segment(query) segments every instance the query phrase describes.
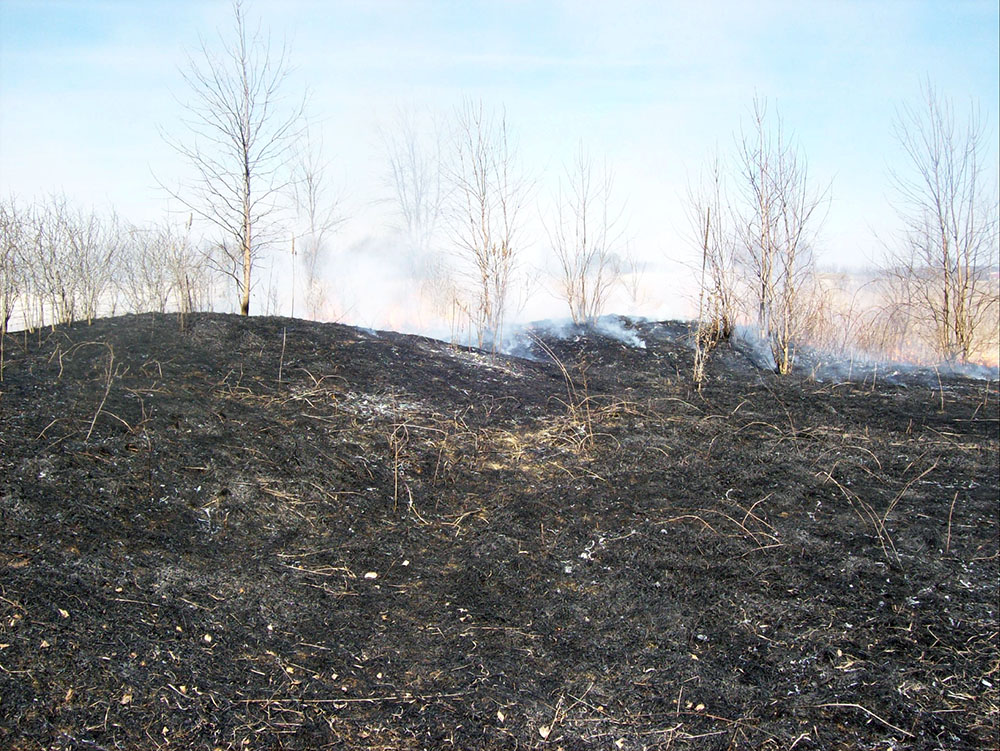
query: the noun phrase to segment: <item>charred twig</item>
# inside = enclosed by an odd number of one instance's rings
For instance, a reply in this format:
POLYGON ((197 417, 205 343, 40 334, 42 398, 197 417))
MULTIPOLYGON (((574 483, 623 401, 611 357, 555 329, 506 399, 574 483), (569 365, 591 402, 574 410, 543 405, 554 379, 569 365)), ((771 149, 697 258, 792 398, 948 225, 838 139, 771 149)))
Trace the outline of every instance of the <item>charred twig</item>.
MULTIPOLYGON (((910 479, 896 495, 890 503, 882 516, 882 524, 884 525, 889 515, 902 497, 913 484, 920 480, 932 471, 939 465, 936 459, 933 464, 918 475, 910 479)), ((911 462, 907 469, 914 464, 911 462)))
POLYGON ((285 356, 286 343, 287 327, 283 327, 282 334, 282 345, 279 359, 278 380, 279 386, 282 382, 282 377, 284 354, 285 356))
POLYGON ((951 503, 949 511, 947 528, 946 541, 944 549, 944 554, 948 556, 950 548, 953 512, 959 493, 960 492, 956 490, 955 494, 951 503))
POLYGON ((104 343, 108 350, 108 363, 106 369, 105 389, 98 407, 92 419, 84 441, 89 441, 95 426, 98 417, 101 413, 110 393, 113 380, 118 374, 114 364, 115 357, 113 347, 108 343, 104 343))
POLYGON ((916 737, 913 734, 894 725, 870 710, 859 704, 855 703, 848 703, 833 702, 813 705, 804 705, 810 708, 830 708, 853 709, 858 709, 887 727, 910 738, 916 737))
POLYGON ((836 468, 836 464, 830 471, 821 473, 838 488, 864 523, 871 526, 877 536, 885 558, 891 560, 889 553, 890 548, 897 564, 902 565, 894 543, 885 526, 885 519, 876 512, 873 507, 847 488, 833 477, 833 472, 836 468))

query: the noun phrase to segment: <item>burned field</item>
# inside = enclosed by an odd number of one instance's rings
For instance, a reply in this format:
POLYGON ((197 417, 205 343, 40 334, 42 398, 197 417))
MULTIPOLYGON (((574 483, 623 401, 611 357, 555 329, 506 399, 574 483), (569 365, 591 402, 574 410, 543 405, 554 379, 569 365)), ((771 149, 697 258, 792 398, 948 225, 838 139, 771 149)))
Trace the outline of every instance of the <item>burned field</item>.
POLYGON ((804 374, 778 379, 729 346, 716 351, 702 392, 690 386, 691 356, 682 325, 636 324, 643 349, 585 330, 563 339, 540 337, 525 348, 535 359, 493 357, 425 339, 292 320, 203 315, 192 316, 184 331, 168 316, 124 317, 8 340, 0 409, 0 747, 15 749, 671 749, 979 749, 996 747, 1000 716, 998 622, 998 384, 918 372, 876 381, 820 382, 804 374))

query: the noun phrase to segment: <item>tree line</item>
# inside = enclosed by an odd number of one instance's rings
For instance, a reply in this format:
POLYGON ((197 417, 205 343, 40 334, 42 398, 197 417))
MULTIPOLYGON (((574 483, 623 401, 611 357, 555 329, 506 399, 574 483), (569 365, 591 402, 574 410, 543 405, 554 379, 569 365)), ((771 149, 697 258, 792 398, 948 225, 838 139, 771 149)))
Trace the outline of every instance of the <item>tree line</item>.
MULTIPOLYGON (((844 303, 817 272, 816 243, 832 190, 809 175, 807 158, 772 103, 755 97, 746 124, 733 135, 733 147, 711 157, 685 199, 694 243, 699 250, 696 381, 711 350, 738 330, 759 342, 779 373, 789 373, 802 343, 899 355, 919 340, 931 357, 969 362, 996 344, 998 313, 998 204, 996 174, 987 163, 987 127, 975 109, 964 119, 927 83, 920 104, 901 108, 894 126, 910 170, 891 175, 903 234, 888 245, 887 262, 870 284, 871 305, 844 303)), ((322 147, 305 126, 305 104, 287 98, 288 56, 248 23, 243 0, 234 0, 232 27, 214 48, 204 43, 184 74, 190 93, 186 131, 166 138, 191 169, 189 182, 163 186, 188 217, 183 226, 136 227, 110 213, 81 210, 57 195, 25 205, 11 197, 0 204, 0 325, 4 334, 18 304, 26 328, 83 320, 118 311, 192 311, 211 305, 221 278, 230 280, 241 314, 248 315, 256 273, 263 254, 279 246, 291 249, 293 274, 302 273, 307 316, 317 317, 327 294, 320 271, 333 234, 345 217, 331 186, 322 147), (192 219, 209 228, 207 245, 192 239, 192 219)), ((386 181, 406 245, 435 261, 423 280, 454 328, 464 325, 482 348, 500 344, 526 242, 525 219, 538 202, 537 185, 520 160, 515 132, 504 111, 470 99, 462 101, 448 118, 424 126, 406 110, 381 135, 387 164, 386 181)), ((612 170, 581 146, 562 174, 543 220, 560 296, 575 323, 593 321, 604 312, 614 287, 636 279, 637 266, 629 254, 628 231, 612 170)))

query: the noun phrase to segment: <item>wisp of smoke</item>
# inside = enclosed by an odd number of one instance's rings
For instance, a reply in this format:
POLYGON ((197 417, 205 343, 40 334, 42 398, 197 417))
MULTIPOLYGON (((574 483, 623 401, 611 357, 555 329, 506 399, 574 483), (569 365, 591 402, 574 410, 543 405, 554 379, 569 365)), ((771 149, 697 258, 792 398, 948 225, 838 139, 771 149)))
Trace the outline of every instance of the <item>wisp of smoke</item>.
POLYGON ((599 336, 618 341, 630 347, 645 349, 646 344, 635 329, 626 327, 632 320, 625 317, 609 315, 601 317, 595 324, 578 324, 569 319, 544 320, 515 325, 509 328, 500 351, 504 354, 531 360, 547 360, 547 356, 540 352, 534 341, 538 337, 551 339, 576 341, 587 336, 599 336))
POLYGON ((757 328, 741 324, 736 326, 732 339, 732 346, 747 357, 757 368, 774 371, 777 366, 769 342, 762 336, 757 328))
MULTIPOLYGON (((930 384, 936 382, 939 376, 955 376, 987 381, 1000 379, 1000 368, 986 365, 970 363, 940 363, 935 366, 888 359, 866 352, 845 352, 837 353, 806 345, 799 345, 796 349, 793 365, 794 372, 806 374, 818 381, 862 382, 868 380, 897 385, 916 382, 930 384)), ((738 325, 734 333, 732 344, 733 348, 744 355, 759 369, 775 371, 776 364, 768 341, 752 326, 738 325)))
POLYGON ((607 337, 621 342, 629 346, 640 349, 646 349, 646 343, 640 337, 634 328, 626 328, 625 323, 630 320, 619 316, 610 315, 599 318, 593 327, 595 331, 607 337))

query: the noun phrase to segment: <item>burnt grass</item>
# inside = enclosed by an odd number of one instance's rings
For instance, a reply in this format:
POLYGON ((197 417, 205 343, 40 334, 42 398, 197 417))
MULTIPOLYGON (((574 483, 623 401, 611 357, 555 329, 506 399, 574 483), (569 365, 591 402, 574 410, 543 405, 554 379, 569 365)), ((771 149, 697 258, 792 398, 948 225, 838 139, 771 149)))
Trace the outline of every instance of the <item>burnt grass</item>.
POLYGON ((684 324, 630 323, 648 346, 637 349, 589 330, 530 342, 535 360, 489 355, 427 339, 289 319, 192 316, 183 331, 171 315, 128 316, 8 338, 0 410, 0 747, 8 749, 996 749, 1000 722, 998 614, 998 383, 917 371, 875 379, 819 382, 803 372, 780 379, 726 344, 715 352, 701 393, 690 385, 692 357, 684 324))

